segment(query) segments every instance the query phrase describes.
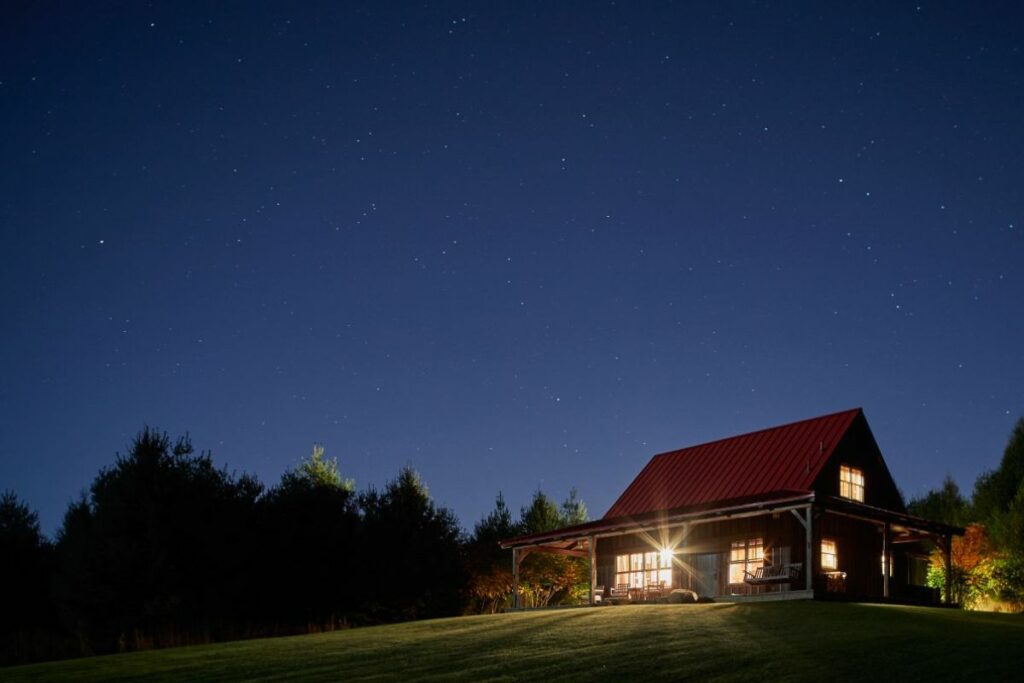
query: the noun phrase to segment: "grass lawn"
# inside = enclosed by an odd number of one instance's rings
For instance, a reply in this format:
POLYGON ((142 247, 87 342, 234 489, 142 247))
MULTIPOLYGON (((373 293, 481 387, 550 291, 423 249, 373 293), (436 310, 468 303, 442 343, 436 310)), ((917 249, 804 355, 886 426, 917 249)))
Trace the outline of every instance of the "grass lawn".
POLYGON ((492 681, 631 680, 754 681, 887 680, 911 681, 962 680, 985 681, 1024 680, 1024 617, 929 608, 808 602, 740 604, 648 605, 556 610, 435 620, 307 636, 259 640, 136 653, 0 669, 0 681, 116 681, 139 680, 216 681, 300 680, 305 681, 492 681))

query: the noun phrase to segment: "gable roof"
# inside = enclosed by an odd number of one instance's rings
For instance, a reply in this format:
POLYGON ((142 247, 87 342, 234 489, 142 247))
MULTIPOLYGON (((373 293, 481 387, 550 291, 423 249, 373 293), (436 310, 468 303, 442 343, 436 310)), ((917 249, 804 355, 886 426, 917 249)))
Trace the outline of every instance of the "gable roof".
POLYGON ((863 411, 859 408, 848 410, 660 454, 654 456, 604 516, 605 520, 627 516, 634 517, 658 511, 718 505, 728 502, 812 492, 816 477, 854 421, 863 411))

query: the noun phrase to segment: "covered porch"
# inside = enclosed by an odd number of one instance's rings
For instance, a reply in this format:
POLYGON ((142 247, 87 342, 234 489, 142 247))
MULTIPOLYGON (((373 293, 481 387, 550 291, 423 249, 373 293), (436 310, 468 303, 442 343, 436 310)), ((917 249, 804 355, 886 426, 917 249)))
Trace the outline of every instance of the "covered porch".
POLYGON ((809 554, 812 535, 812 496, 802 495, 715 508, 596 521, 555 531, 510 539, 501 545, 513 551, 514 609, 520 609, 520 565, 531 553, 551 553, 586 559, 589 567, 589 605, 647 602, 688 602, 700 600, 807 599, 813 596, 810 574, 803 570, 801 559, 809 554), (743 562, 733 562, 728 548, 721 548, 721 524, 738 524, 753 531, 773 519, 777 522, 783 516, 802 531, 799 552, 793 553, 789 539, 794 533, 787 529, 775 535, 787 538, 785 554, 781 552, 781 543, 775 543, 774 559, 797 568, 782 575, 756 578, 757 568, 766 564, 763 550, 744 548, 743 562), (739 582, 723 583, 728 572, 739 582))
POLYGON ((813 493, 699 510, 681 511, 598 521, 553 531, 510 539, 501 545, 512 550, 514 610, 523 608, 520 587, 520 566, 532 553, 549 553, 586 559, 589 570, 589 605, 647 602, 750 601, 826 598, 913 602, 933 605, 937 601, 930 588, 912 585, 908 553, 897 552, 923 540, 935 543, 945 555, 948 594, 951 536, 960 530, 914 517, 835 499, 816 501, 813 493))

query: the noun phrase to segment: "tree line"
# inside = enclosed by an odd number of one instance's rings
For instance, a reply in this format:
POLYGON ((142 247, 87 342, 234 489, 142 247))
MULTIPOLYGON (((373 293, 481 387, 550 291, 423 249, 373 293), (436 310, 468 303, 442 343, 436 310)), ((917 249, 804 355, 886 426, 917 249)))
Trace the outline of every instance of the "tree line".
MULTIPOLYGON (((940 487, 910 501, 907 508, 911 514, 965 528, 965 535, 954 538, 951 551, 953 593, 949 598, 963 607, 1012 611, 1024 611, 1024 417, 1015 424, 998 468, 979 475, 970 498, 964 496, 952 477, 947 476, 940 487)), ((941 589, 945 584, 945 567, 941 553, 937 550, 933 553, 928 579, 930 585, 941 589)))
MULTIPOLYGON (((451 511, 434 503, 416 471, 406 466, 383 488, 358 491, 320 447, 269 488, 248 473, 240 476, 215 466, 209 453, 196 453, 187 436, 173 441, 166 433, 144 428, 125 453, 98 473, 85 495, 69 505, 54 540, 42 534, 36 512, 9 490, 0 499, 0 665, 246 638, 316 632, 371 624, 499 610, 511 602, 511 553, 499 548, 501 538, 586 521, 587 509, 574 490, 561 507, 539 490, 515 520, 500 493, 493 511, 466 534, 451 511)), ((586 563, 574 558, 537 558, 523 563, 523 591, 529 605, 580 601, 587 582, 586 563)))

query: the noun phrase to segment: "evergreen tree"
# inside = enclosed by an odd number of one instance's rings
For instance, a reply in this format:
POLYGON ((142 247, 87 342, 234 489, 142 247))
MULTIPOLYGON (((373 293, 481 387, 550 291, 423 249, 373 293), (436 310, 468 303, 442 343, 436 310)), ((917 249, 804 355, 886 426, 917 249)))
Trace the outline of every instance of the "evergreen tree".
POLYGON ((941 522, 955 526, 964 526, 972 521, 970 505, 961 493, 958 486, 951 476, 947 475, 940 489, 930 491, 923 496, 913 499, 908 503, 907 508, 909 513, 923 518, 941 522))
POLYGON ((263 487, 251 476, 236 477, 214 467, 210 454, 196 454, 186 436, 173 443, 166 434, 145 428, 133 442, 126 456, 118 456, 113 467, 103 469, 93 482, 88 498, 70 506, 58 539, 62 570, 58 587, 86 649, 101 652, 138 649, 232 636, 233 625, 248 616, 255 587, 246 581, 251 561, 254 504, 263 487))
POLYGON ((264 616, 273 622, 275 631, 296 632, 310 628, 332 628, 353 619, 357 601, 356 570, 359 518, 353 480, 342 478, 336 459, 325 459, 323 446, 315 445, 310 456, 283 475, 280 483, 269 491, 259 503, 260 534, 259 551, 264 616))
POLYGON ((5 491, 0 498, 0 592, 0 664, 24 663, 50 655, 45 631, 54 627, 54 614, 49 594, 49 585, 52 568, 52 547, 40 530, 37 513, 32 510, 11 491, 5 491))
MULTIPOLYGON (((520 566, 521 592, 526 606, 545 606, 554 602, 578 602, 581 598, 584 584, 589 580, 587 561, 583 559, 535 551, 523 560, 520 566)), ((574 488, 561 507, 540 490, 536 491, 530 505, 522 508, 519 529, 525 534, 546 532, 586 521, 586 507, 574 488)))
POLYGON ((493 613, 510 602, 513 580, 511 565, 512 555, 511 550, 503 550, 499 545, 501 541, 517 535, 518 531, 502 493, 499 491, 493 511, 475 525, 473 536, 467 545, 467 569, 469 576, 468 588, 470 599, 469 610, 476 613, 493 613))
POLYGON ((978 519, 985 523, 994 541, 1002 547, 1024 555, 1024 418, 1020 418, 1014 427, 998 468, 982 475, 976 482, 973 503, 978 519))
POLYGON ((389 621, 453 615, 461 613, 467 580, 462 553, 463 539, 455 516, 445 508, 435 506, 427 489, 413 469, 407 467, 381 492, 371 489, 359 497, 364 518, 362 554, 358 559, 364 570, 361 584, 368 589, 369 609, 372 618, 389 621))

